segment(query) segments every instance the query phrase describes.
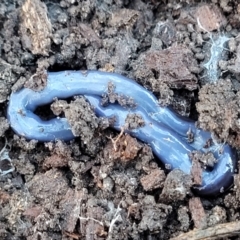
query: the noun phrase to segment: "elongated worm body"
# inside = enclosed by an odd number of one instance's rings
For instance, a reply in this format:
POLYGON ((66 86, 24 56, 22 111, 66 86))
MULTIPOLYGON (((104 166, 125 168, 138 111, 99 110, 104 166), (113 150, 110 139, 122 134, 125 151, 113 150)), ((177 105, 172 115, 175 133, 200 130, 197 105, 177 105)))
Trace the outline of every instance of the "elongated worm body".
MULTIPOLYGON (((177 168, 190 175, 191 166, 192 164, 189 158, 189 153, 195 149, 184 141, 181 136, 180 136, 171 129, 152 119, 139 107, 135 110, 132 110, 131 113, 141 114, 145 122, 144 127, 129 131, 130 134, 139 139, 149 144, 151 147, 155 155, 165 164, 169 165, 173 169, 177 168)), ((236 162, 236 158, 235 151, 228 145, 218 146, 216 145, 207 150, 213 152, 214 156, 218 161, 212 171, 204 171, 202 178, 203 179, 202 186, 197 187, 195 191, 202 195, 209 195, 207 196, 215 195, 221 191, 225 191, 231 184, 233 180, 233 175, 236 162), (221 152, 220 154, 217 148, 221 148, 221 152)), ((100 97, 84 95, 95 108, 96 115, 107 117, 117 116, 114 126, 115 129, 119 130, 124 124, 129 111, 116 104, 106 108, 102 107, 100 97)))
POLYGON ((37 107, 43 105, 50 103, 56 98, 63 99, 78 95, 84 95, 95 108, 97 115, 108 117, 115 115, 117 119, 113 127, 118 130, 123 126, 128 113, 136 113, 141 115, 145 122, 145 126, 132 130, 128 130, 129 134, 148 144, 152 147, 154 154, 165 164, 171 165, 171 169, 178 168, 189 174, 191 167, 191 162, 189 158, 189 153, 194 150, 208 151, 212 151, 215 157, 218 161, 212 171, 203 171, 203 184, 195 189, 200 195, 214 195, 221 192, 219 191, 228 189, 233 181, 233 177, 236 161, 236 157, 231 147, 226 144, 222 146, 215 143, 209 148, 205 149, 206 142, 211 138, 211 134, 196 127, 194 121, 180 116, 169 108, 165 107, 160 107, 156 98, 153 94, 132 80, 118 74, 96 71, 89 71, 85 72, 77 71, 61 71, 63 72, 48 73, 48 80, 47 85, 43 91, 35 92, 29 89, 25 88, 11 95, 8 108, 8 118, 12 128, 16 133, 29 139, 36 139, 40 141, 50 141, 58 139, 65 140, 70 140, 74 138, 72 131, 70 126, 65 118, 57 118, 47 121, 43 121, 33 112, 37 107), (113 83, 115 87, 114 93, 133 98, 136 107, 130 109, 124 108, 118 104, 111 104, 106 107, 101 106, 100 102, 100 98, 107 90, 109 82, 113 83), (187 142, 187 133, 190 129, 194 136, 194 140, 191 144, 187 142), (221 147, 222 153, 218 153, 221 147))

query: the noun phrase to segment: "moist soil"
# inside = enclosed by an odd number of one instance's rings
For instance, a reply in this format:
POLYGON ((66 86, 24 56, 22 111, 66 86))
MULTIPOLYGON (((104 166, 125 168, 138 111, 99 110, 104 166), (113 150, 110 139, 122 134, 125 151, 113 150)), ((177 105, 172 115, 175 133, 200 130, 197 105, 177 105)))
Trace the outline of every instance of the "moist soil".
MULTIPOLYGON (((200 127, 213 133, 219 141, 230 144, 238 150, 240 146, 240 53, 240 5, 237 0, 187 1, 125 0, 25 0, 2 0, 0 4, 0 146, 2 150, 0 154, 0 239, 42 239, 213 239, 239 239, 240 177, 236 169, 234 186, 228 191, 218 196, 210 198, 202 198, 190 190, 194 179, 179 170, 169 172, 153 154, 150 147, 127 134, 114 131, 110 126, 115 119, 103 119, 96 116, 92 107, 82 96, 65 100, 57 100, 50 105, 38 108, 35 112, 44 119, 49 119, 53 114, 67 117, 76 138, 69 142, 56 141, 43 143, 35 140, 28 140, 14 134, 6 117, 8 102, 11 93, 25 86, 38 91, 46 87, 47 77, 46 71, 75 70, 93 69, 118 73, 133 79, 146 88, 153 92, 163 106, 171 105, 179 114, 196 120, 200 127), (216 49, 215 40, 223 34, 230 38, 227 44, 216 49), (217 70, 212 72, 209 63, 215 64, 217 70), (213 51, 217 51, 219 57, 215 59, 213 51)), ((141 127, 144 123, 141 117, 132 115, 128 120, 128 127, 133 128, 141 127)), ((109 85, 109 100, 122 102, 109 85)))

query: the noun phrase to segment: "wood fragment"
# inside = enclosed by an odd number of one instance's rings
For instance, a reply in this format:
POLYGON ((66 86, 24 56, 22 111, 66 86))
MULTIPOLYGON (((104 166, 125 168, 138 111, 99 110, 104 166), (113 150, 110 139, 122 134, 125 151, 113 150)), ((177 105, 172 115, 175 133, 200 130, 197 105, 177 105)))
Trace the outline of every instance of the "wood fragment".
POLYGON ((215 5, 205 4, 201 6, 197 8, 197 9, 194 16, 200 23, 202 27, 200 27, 198 31, 206 30, 204 31, 206 32, 210 32, 216 30, 217 30, 222 26, 226 25, 227 21, 219 7, 218 7, 215 5))
POLYGON ((169 239, 172 240, 187 240, 191 239, 198 240, 212 240, 216 239, 225 238, 236 236, 240 236, 240 221, 236 221, 238 222, 233 222, 215 225, 216 226, 205 229, 196 229, 192 231, 186 233, 180 234, 179 236, 169 239))
POLYGON ((47 15, 47 8, 45 4, 39 0, 26 0, 22 7, 21 16, 21 23, 20 30, 22 39, 22 43, 24 47, 32 51, 33 54, 37 54, 48 55, 50 49, 52 32, 52 26, 50 21, 47 15))
POLYGON ((192 218, 194 222, 194 226, 199 229, 203 229, 207 227, 206 215, 203 207, 200 198, 196 197, 195 198, 191 198, 189 201, 189 207, 192 217, 192 218))

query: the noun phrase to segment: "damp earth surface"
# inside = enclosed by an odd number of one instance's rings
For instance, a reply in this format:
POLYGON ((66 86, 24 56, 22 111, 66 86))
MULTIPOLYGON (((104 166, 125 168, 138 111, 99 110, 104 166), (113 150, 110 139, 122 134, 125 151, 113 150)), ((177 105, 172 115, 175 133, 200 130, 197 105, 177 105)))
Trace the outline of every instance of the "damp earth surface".
MULTIPOLYGON (((229 144, 240 150, 240 5, 237 0, 204 1, 190 0, 183 1, 171 0, 166 1, 122 0, 63 0, 59 1, 47 0, 2 0, 0 4, 0 239, 8 240, 55 239, 198 239, 239 239, 240 176, 236 168, 233 188, 216 197, 202 198, 192 192, 192 186, 200 181, 201 169, 215 164, 213 158, 195 152, 193 159, 195 168, 191 175, 187 175, 177 169, 169 173, 168 166, 163 166, 154 156, 149 146, 122 132, 117 132, 111 129, 114 119, 98 118, 90 104, 81 96, 69 99, 56 99, 51 105, 39 107, 35 112, 43 119, 49 119, 55 116, 65 116, 71 126, 75 139, 69 142, 56 141, 43 143, 16 135, 11 129, 6 114, 10 93, 26 87, 39 91, 46 87, 47 77, 46 71, 79 70, 91 69, 119 73, 132 79, 154 93, 162 106, 170 106, 180 114, 195 120, 199 127, 211 132, 216 141, 229 144)), ((141 127, 144 123, 140 116, 131 116, 126 121, 128 126, 133 128, 141 127)), ((110 84, 108 88, 108 101, 122 101, 113 92, 110 84)))

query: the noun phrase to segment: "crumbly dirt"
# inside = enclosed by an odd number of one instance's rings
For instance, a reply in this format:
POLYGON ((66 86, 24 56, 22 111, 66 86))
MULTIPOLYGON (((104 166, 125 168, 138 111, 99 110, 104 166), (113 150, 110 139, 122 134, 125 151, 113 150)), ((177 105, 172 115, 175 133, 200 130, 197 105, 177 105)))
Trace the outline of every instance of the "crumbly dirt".
MULTIPOLYGON (((0 175, 0 239, 6 240, 93 239, 204 239, 198 236, 208 235, 209 239, 225 237, 225 239, 239 239, 238 222, 240 218, 240 174, 236 171, 233 188, 223 195, 207 199, 195 195, 191 190, 192 184, 201 182, 201 165, 208 166, 214 165, 214 158, 196 153, 193 157, 194 164, 192 171, 194 179, 179 170, 168 172, 153 154, 150 147, 127 134, 123 131, 119 133, 110 128, 115 119, 104 119, 96 117, 93 109, 83 97, 79 96, 74 99, 56 100, 50 107, 54 115, 66 115, 76 138, 69 142, 61 142, 41 143, 34 140, 29 141, 14 134, 6 118, 6 111, 10 94, 24 86, 38 91, 44 88, 47 82, 47 71, 95 69, 119 73, 136 80, 141 85, 153 92, 163 106, 171 105, 180 114, 197 120, 200 127, 212 132, 220 142, 227 142, 239 150, 240 146, 240 5, 237 0, 213 0, 209 1, 191 0, 168 0, 164 1, 148 0, 87 0, 83 1, 71 0, 54 1, 50 0, 1 0, 0 5, 0 151, 7 142, 7 147, 0 155, 0 172, 10 169, 9 173, 0 175), (214 85, 206 77, 204 64, 209 58, 210 47, 216 37, 224 33, 230 38, 219 64, 220 78, 214 85), (226 230, 222 235, 216 235, 219 230, 226 230)), ((114 93, 114 86, 109 83, 107 95, 102 98, 105 104, 116 102, 130 109, 134 106, 134 100, 114 93)), ((135 129, 145 124, 141 116, 130 114, 123 129, 135 129)), ((41 112, 49 112, 49 106, 41 107, 41 112)))
POLYGON ((111 82, 109 82, 107 88, 107 93, 104 93, 102 97, 101 103, 103 106, 107 106, 110 103, 116 103, 126 108, 132 108, 136 107, 136 103, 134 103, 134 99, 128 96, 125 96, 121 94, 115 93, 115 85, 111 82))

